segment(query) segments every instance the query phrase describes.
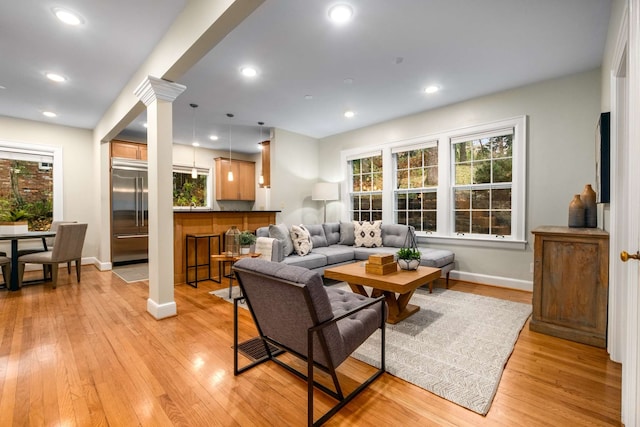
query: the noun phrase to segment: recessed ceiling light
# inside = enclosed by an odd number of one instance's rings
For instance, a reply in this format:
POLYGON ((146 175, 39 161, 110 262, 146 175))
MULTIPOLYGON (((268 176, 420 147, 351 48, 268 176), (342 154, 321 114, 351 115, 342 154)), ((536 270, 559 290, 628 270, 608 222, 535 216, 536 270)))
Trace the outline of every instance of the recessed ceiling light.
POLYGON ((311 95, 305 95, 304 98, 306 100, 312 100, 313 98, 313 96, 311 95))
POLYGON ((83 20, 76 14, 70 11, 63 9, 59 8, 55 8, 53 11, 56 17, 62 22, 68 25, 75 26, 82 24, 83 20))
POLYGON ((213 141, 216 141, 220 138, 216 135, 211 135, 210 134, 209 139, 213 141))
POLYGON ((1 85, 0 86, 0 90, 2 90, 6 89, 6 87, 1 85))
POLYGON ((48 111, 44 111, 42 114, 47 117, 52 118, 56 117, 57 115, 56 113, 48 111))
POLYGON ((197 142, 193 142, 192 145, 194 147, 198 147, 201 145, 197 142))
POLYGON ((257 71, 255 68, 251 67, 242 67, 241 70, 242 75, 246 77, 254 77, 257 75, 257 71))
POLYGON ((344 112, 344 117, 349 118, 351 118, 355 116, 355 112, 350 110, 348 110, 344 112))
POLYGON ((425 93, 430 94, 438 92, 439 90, 438 86, 432 85, 427 87, 424 90, 425 93))
POLYGON ((341 24, 348 22, 352 18, 353 14, 353 9, 349 5, 343 4, 338 4, 329 9, 329 17, 334 23, 341 24))
POLYGON ((59 74, 49 72, 44 75, 50 80, 56 82, 63 82, 67 80, 66 77, 63 76, 59 74))

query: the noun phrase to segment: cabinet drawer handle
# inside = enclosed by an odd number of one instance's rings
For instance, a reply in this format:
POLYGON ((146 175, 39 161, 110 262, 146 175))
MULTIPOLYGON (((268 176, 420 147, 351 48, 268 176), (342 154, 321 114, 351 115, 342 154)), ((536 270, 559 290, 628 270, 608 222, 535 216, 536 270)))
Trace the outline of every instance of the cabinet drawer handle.
POLYGON ((630 259, 640 260, 640 251, 636 252, 636 254, 629 254, 625 251, 623 251, 620 253, 620 257, 623 262, 627 262, 630 259))

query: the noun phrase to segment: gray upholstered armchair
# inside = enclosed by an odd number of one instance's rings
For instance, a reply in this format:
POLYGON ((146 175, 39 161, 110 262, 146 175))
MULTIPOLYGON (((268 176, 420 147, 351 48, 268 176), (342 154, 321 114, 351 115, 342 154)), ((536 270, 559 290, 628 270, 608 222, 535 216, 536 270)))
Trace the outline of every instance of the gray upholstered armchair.
POLYGON ((23 255, 18 258, 18 264, 19 270, 18 275, 20 287, 22 284, 23 276, 26 263, 38 264, 42 264, 45 278, 47 280, 47 271, 51 271, 51 277, 53 288, 57 287, 58 263, 67 263, 69 269, 71 261, 75 261, 77 280, 80 283, 81 273, 81 259, 83 246, 87 228, 87 224, 71 223, 59 225, 56 234, 55 244, 52 250, 44 252, 40 252, 23 255))
POLYGON ((238 261, 233 268, 243 295, 234 300, 234 374, 237 375, 265 361, 272 360, 307 381, 308 395, 308 425, 320 425, 325 422, 385 371, 385 360, 384 356, 386 308, 383 297, 369 298, 347 291, 325 287, 319 273, 300 267, 258 259, 245 258, 238 261), (381 329, 380 369, 345 397, 336 374, 336 368, 378 328, 381 329), (238 344, 238 301, 244 297, 258 330, 260 337, 238 344), (313 390, 314 386, 336 399, 338 403, 314 423, 313 419, 313 390), (278 358, 283 352, 288 352, 307 362, 306 374, 295 369, 278 358), (258 352, 254 352, 254 361, 240 368, 238 360, 238 352, 243 350, 243 346, 257 348, 258 352), (335 390, 314 381, 314 367, 327 373, 331 376, 335 390))

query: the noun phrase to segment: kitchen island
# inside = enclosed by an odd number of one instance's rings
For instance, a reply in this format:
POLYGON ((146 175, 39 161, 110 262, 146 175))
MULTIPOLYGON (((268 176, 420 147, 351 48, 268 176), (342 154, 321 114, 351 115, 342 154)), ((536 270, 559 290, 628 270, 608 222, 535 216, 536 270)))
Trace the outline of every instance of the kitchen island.
MULTIPOLYGON (((281 211, 232 211, 202 210, 198 209, 190 210, 174 210, 174 283, 185 283, 187 279, 186 274, 186 234, 220 234, 220 246, 224 245, 224 235, 228 229, 235 225, 240 231, 249 230, 254 232, 257 228, 276 223, 276 214, 281 211)), ((197 256, 197 264, 205 264, 209 262, 208 255, 200 247, 197 256)), ((207 267, 199 267, 198 277, 204 277, 208 275, 207 267)), ((219 276, 217 263, 211 265, 212 276, 219 276)), ((216 254, 218 248, 211 247, 212 254, 216 254)), ((190 247, 188 252, 193 253, 194 248, 190 247)), ((192 268, 190 275, 194 274, 192 268)), ((192 259, 190 264, 195 264, 192 259)))

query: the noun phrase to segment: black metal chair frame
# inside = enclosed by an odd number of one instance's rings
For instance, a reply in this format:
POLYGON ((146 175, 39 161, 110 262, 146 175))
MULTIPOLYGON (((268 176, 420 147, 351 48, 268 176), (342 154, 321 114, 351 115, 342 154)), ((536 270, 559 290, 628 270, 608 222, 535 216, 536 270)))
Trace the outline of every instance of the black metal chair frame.
MULTIPOLYGON (((308 308, 313 317, 314 327, 307 329, 307 349, 308 357, 269 337, 264 335, 251 306, 250 298, 245 292, 241 279, 236 275, 243 296, 234 298, 234 375, 236 376, 266 361, 271 360, 307 382, 308 402, 307 412, 308 416, 308 426, 319 426, 323 424, 375 380, 386 371, 385 366, 385 338, 386 312, 385 297, 382 296, 322 323, 318 324, 318 320, 315 312, 312 308, 310 293, 305 289, 304 293, 308 308), (372 375, 346 396, 343 393, 327 347, 324 335, 320 333, 323 329, 363 309, 379 303, 382 307, 382 313, 380 326, 381 331, 380 368, 372 375), (254 321, 264 348, 266 355, 240 368, 237 354, 242 343, 238 343, 238 305, 241 300, 245 301, 254 321), (314 386, 339 402, 316 421, 313 421, 313 394, 314 386), (307 374, 303 373, 284 362, 276 357, 287 351, 307 363, 307 374), (335 391, 314 380, 314 367, 315 367, 330 375, 333 381, 335 391), (314 361, 313 340, 313 334, 317 334, 321 348, 328 366, 324 366, 314 361), (276 346, 279 350, 273 351, 269 344, 276 346)), ((282 282, 301 288, 302 284, 279 279, 282 282)), ((255 272, 250 273, 267 278, 274 278, 255 272)))

